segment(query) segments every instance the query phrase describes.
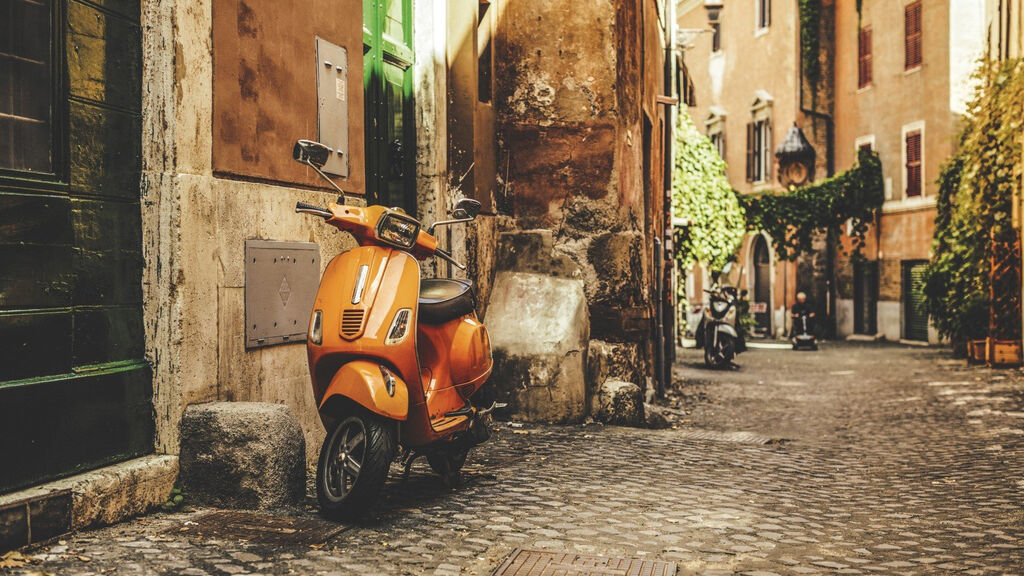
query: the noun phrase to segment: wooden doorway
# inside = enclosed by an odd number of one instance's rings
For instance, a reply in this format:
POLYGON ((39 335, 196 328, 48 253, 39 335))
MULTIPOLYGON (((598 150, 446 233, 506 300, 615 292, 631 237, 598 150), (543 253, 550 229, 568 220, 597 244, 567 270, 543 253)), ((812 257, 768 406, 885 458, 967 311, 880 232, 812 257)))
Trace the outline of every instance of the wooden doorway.
POLYGON ((757 234, 754 239, 752 245, 753 278, 754 282, 753 291, 753 301, 754 317, 757 323, 757 332, 771 335, 771 258, 769 246, 763 235, 757 234))
POLYGON ((877 333, 878 269, 878 261, 863 261, 854 263, 854 333, 863 334, 873 335, 877 333))

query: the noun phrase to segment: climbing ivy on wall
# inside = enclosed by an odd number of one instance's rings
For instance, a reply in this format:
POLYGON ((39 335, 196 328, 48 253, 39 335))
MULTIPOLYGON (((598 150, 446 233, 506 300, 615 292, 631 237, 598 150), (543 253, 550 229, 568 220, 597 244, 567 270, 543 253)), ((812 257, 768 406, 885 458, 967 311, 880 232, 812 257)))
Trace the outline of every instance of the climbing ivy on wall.
POLYGON ((821 0, 799 0, 801 57, 804 76, 812 85, 816 85, 820 79, 821 71, 819 56, 820 40, 819 36, 820 24, 821 0))
POLYGON ((793 260, 802 252, 811 252, 813 238, 820 232, 832 232, 836 237, 850 220, 855 253, 860 253, 869 224, 873 222, 884 201, 884 192, 881 167, 877 154, 868 150, 861 150, 856 165, 850 169, 825 180, 781 194, 767 193, 738 196, 745 211, 748 229, 766 231, 772 239, 777 255, 783 259, 793 260))
MULTIPOLYGON (((983 65, 977 74, 978 86, 963 121, 956 155, 946 162, 940 175, 932 260, 925 274, 925 297, 932 321, 938 330, 961 349, 967 340, 989 336, 990 264, 993 243, 1014 242, 1019 232, 1013 228, 1012 214, 1015 191, 1019 191, 1022 173, 1022 112, 1024 108, 1024 59, 1016 59, 1001 64, 983 65)), ((1001 333, 991 335, 997 338, 1020 338, 1019 310, 1012 318, 995 318, 1001 333)), ((1017 283, 1011 290, 1019 291, 1021 286, 1017 283)))
POLYGON ((733 257, 745 232, 744 216, 735 192, 731 187, 726 176, 726 166, 713 143, 697 130, 688 113, 684 110, 679 113, 676 133, 675 162, 673 185, 673 217, 686 220, 687 225, 677 229, 674 237, 676 258, 682 270, 688 270, 698 261, 714 270, 721 270, 733 257))

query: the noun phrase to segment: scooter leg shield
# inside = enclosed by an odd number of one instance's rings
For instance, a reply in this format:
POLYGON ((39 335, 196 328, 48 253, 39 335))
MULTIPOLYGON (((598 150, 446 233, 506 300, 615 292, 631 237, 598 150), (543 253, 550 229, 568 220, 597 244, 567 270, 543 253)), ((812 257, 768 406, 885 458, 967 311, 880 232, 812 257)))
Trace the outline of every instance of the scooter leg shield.
POLYGON ((354 360, 343 365, 335 374, 325 392, 319 408, 323 409, 334 396, 342 396, 355 402, 370 411, 390 419, 403 421, 408 418, 409 398, 407 385, 396 372, 377 362, 369 360, 354 360))

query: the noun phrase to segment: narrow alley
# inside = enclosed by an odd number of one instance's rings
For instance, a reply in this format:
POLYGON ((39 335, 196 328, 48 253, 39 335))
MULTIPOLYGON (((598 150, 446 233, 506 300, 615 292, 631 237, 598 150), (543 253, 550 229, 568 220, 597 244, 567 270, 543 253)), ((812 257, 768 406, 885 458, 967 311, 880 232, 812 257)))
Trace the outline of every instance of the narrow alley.
MULTIPOLYGON (((816 354, 757 348, 740 357, 741 369, 722 373, 703 370, 697 351, 683 351, 675 369, 674 428, 659 431, 597 426, 547 427, 499 423, 491 442, 470 455, 465 486, 449 493, 424 464, 417 463, 404 484, 398 467, 393 465, 386 502, 376 520, 361 526, 344 526, 322 544, 271 544, 197 535, 191 528, 210 510, 152 515, 100 530, 83 532, 23 551, 37 559, 23 569, 71 575, 102 574, 492 574, 517 547, 675 562, 679 574, 858 574, 1019 573, 1024 567, 1024 383, 1020 371, 968 368, 943 350, 876 344, 827 343, 816 354)), ((314 519, 314 505, 292 515, 314 519)))

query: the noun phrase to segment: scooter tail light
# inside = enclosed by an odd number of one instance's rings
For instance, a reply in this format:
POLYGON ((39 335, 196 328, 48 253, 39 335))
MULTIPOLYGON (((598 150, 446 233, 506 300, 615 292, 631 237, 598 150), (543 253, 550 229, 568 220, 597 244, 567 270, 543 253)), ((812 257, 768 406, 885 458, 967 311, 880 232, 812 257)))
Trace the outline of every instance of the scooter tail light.
POLYGON ((318 346, 322 344, 322 310, 315 310, 310 324, 309 337, 310 342, 318 346))
POLYGON ((395 345, 400 343, 404 340, 408 333, 411 313, 411 309, 407 308, 403 308, 397 312, 389 329, 385 342, 386 345, 395 345))

